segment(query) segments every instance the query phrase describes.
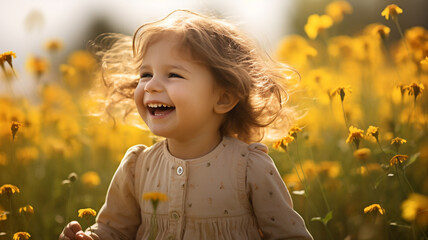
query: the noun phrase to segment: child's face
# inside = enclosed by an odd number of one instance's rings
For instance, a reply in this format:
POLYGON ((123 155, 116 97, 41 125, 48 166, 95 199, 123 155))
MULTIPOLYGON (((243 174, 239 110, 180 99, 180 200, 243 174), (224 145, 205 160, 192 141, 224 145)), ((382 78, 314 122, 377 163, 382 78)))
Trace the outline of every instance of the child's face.
POLYGON ((140 115, 153 133, 157 135, 172 139, 183 140, 187 140, 196 136, 206 136, 211 131, 218 131, 222 116, 214 112, 214 106, 218 100, 220 95, 220 89, 215 83, 215 81, 208 67, 191 61, 190 52, 183 50, 176 37, 168 35, 156 41, 149 46, 143 58, 142 66, 140 70, 140 80, 134 95, 135 102, 140 115))

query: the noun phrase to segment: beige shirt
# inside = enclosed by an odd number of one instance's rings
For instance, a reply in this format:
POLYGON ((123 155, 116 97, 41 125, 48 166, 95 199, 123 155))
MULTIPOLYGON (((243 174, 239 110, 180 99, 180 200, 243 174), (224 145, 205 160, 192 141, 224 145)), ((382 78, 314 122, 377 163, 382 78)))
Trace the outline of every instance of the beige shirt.
POLYGON ((150 226, 153 209, 150 201, 141 199, 145 192, 162 192, 168 196, 168 201, 159 203, 157 210, 158 239, 312 239, 304 224, 303 219, 293 210, 290 195, 271 158, 266 153, 268 147, 259 143, 249 145, 231 137, 224 137, 221 143, 212 151, 203 157, 187 160, 176 158, 169 153, 166 140, 149 147, 138 145, 130 148, 125 155, 113 178, 107 194, 106 201, 100 211, 95 225, 91 229, 102 239, 147 239, 150 233, 150 226))

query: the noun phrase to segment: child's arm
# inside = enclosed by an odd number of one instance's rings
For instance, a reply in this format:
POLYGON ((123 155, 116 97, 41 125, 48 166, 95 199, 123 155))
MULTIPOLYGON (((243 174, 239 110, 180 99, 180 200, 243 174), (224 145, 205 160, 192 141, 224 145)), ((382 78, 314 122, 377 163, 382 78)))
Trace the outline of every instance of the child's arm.
MULTIPOLYGON (((135 166, 139 155, 146 147, 142 145, 138 145, 130 148, 126 153, 111 182, 107 193, 106 200, 97 217, 96 222, 91 228, 92 233, 101 239, 105 240, 126 239, 135 239, 138 228, 141 222, 140 209, 138 201, 141 196, 136 196, 134 185, 135 181, 135 166)), ((88 235, 88 228, 86 232, 88 235)))
POLYGON ((261 144, 251 144, 249 148, 250 152, 247 168, 247 189, 258 224, 263 234, 263 239, 313 239, 306 228, 303 220, 299 214, 293 208, 292 201, 289 193, 272 160, 267 154, 267 147, 261 144))

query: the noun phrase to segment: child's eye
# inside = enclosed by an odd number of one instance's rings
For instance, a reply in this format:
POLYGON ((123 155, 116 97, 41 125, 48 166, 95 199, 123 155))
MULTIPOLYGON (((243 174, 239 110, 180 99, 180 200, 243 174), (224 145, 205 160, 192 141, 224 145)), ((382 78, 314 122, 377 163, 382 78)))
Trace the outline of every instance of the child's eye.
POLYGON ((151 78, 152 76, 152 74, 150 73, 142 73, 140 76, 141 79, 146 78, 151 78))
POLYGON ((173 73, 170 73, 168 77, 171 78, 183 78, 181 75, 173 73))

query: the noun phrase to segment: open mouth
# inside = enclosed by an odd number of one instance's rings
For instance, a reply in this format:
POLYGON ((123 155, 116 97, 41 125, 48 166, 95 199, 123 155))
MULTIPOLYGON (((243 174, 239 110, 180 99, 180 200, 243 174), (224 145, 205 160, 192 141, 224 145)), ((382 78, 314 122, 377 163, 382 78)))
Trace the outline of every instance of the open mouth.
POLYGON ((147 104, 147 108, 151 115, 156 116, 166 115, 167 114, 175 110, 175 107, 173 106, 168 105, 164 104, 154 103, 149 103, 151 104, 147 104))

